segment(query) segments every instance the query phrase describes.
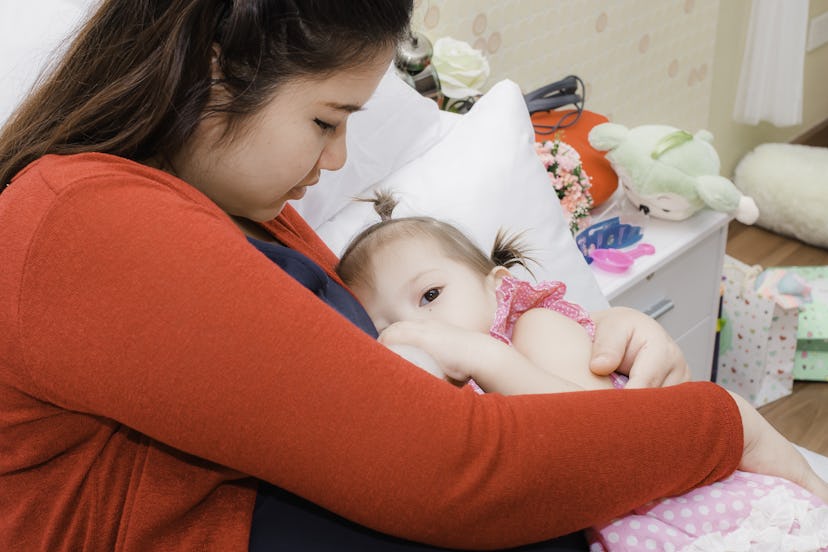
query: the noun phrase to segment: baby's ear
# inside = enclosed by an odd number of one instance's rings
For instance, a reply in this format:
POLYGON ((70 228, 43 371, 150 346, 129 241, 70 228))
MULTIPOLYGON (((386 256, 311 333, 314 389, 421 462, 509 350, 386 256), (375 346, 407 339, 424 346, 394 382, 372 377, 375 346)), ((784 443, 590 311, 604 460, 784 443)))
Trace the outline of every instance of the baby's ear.
POLYGON ((491 289, 492 291, 496 290, 505 276, 511 276, 511 273, 508 268, 499 265, 491 269, 489 273, 486 278, 487 284, 491 289))

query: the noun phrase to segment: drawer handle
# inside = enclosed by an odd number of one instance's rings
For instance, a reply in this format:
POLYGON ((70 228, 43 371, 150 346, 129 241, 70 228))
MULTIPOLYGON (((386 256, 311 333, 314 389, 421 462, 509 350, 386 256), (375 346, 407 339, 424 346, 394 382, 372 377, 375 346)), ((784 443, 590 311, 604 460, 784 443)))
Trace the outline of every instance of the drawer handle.
POLYGON ((643 310, 644 313, 656 320, 674 308, 674 304, 672 300, 668 298, 666 298, 659 301, 653 305, 643 310))

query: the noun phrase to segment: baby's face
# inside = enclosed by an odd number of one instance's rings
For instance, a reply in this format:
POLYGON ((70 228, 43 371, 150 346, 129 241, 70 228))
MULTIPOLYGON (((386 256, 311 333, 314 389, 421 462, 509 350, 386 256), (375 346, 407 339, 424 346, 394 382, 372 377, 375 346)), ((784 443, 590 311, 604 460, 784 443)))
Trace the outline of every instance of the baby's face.
POLYGON ((383 246, 373 255, 372 268, 374 286, 370 289, 355 287, 354 291, 380 332, 395 322, 407 320, 438 320, 470 330, 488 333, 497 307, 495 290, 500 278, 493 272, 485 277, 465 265, 448 257, 434 240, 423 237, 399 239, 383 246))

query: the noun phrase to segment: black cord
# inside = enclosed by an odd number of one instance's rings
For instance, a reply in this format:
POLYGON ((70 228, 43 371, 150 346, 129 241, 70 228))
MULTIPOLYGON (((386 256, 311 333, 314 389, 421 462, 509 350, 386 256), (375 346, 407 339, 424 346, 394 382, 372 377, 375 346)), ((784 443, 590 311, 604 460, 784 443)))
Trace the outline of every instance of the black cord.
POLYGON ((576 80, 580 89, 580 94, 576 94, 577 101, 573 102, 574 110, 563 115, 555 125, 549 125, 538 123, 533 123, 536 134, 545 136, 554 134, 560 130, 570 127, 576 124, 580 118, 584 108, 585 98, 585 86, 581 78, 576 75, 570 75, 566 78, 572 78, 576 80))

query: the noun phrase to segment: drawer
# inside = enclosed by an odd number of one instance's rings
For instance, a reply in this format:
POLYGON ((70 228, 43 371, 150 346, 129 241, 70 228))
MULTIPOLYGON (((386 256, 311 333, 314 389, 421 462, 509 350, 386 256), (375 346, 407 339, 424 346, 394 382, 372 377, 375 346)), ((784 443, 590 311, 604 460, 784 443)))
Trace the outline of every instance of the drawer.
POLYGON ((711 381, 713 356, 716 333, 716 318, 711 316, 704 319, 689 331, 676 339, 677 343, 681 348, 690 369, 692 381, 711 381))
POLYGON ((670 262, 652 272, 631 288, 614 298, 610 303, 614 306, 628 306, 649 314, 663 325, 674 339, 687 333, 704 319, 717 313, 719 292, 721 279, 720 268, 720 250, 721 234, 714 233, 687 250, 670 262))

